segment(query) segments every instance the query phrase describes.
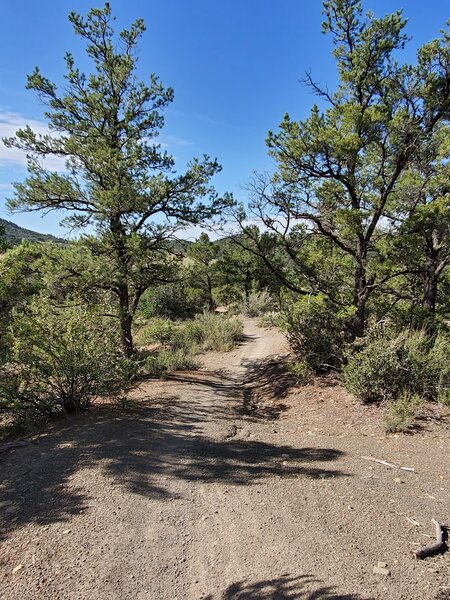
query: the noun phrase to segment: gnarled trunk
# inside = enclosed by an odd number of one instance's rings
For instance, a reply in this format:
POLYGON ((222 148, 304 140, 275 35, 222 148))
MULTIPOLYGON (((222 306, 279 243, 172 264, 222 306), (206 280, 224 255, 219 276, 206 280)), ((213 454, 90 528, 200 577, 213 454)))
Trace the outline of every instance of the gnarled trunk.
POLYGON ((354 305, 356 310, 353 323, 352 335, 353 339, 364 336, 366 321, 366 306, 368 298, 368 290, 365 269, 361 260, 355 269, 354 284, 354 305))
POLYGON ((132 332, 132 315, 130 311, 128 286, 122 283, 119 287, 120 320, 121 340, 123 353, 127 357, 131 357, 134 351, 132 332))

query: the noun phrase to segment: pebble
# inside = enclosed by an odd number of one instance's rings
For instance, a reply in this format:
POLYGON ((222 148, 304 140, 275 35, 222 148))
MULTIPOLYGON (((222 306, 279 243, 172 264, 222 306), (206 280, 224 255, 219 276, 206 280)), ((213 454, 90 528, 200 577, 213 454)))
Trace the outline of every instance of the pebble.
POLYGON ((373 572, 374 574, 385 575, 390 575, 390 571, 387 567, 387 563, 379 561, 373 568, 373 572))
POLYGON ((16 566, 12 569, 12 574, 15 574, 20 571, 23 567, 23 566, 24 565, 20 564, 16 566))

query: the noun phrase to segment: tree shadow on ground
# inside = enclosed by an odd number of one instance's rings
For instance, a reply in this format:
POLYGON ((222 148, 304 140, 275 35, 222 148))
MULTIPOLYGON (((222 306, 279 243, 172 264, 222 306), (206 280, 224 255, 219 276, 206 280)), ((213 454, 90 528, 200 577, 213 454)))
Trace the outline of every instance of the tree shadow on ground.
POLYGON ((238 414, 251 417, 255 420, 277 420, 288 409, 288 405, 279 401, 286 397, 290 389, 296 385, 295 378, 288 369, 286 360, 269 358, 265 360, 249 361, 244 361, 244 365, 247 369, 246 379, 244 387, 244 397, 242 406, 238 408, 238 414))
POLYGON ((287 361, 279 358, 269 358, 265 360, 245 360, 241 363, 245 369, 245 375, 232 376, 221 371, 212 372, 190 372, 173 374, 169 380, 186 383, 201 385, 226 399, 231 399, 235 401, 234 409, 227 408, 223 418, 228 419, 243 418, 252 422, 264 420, 276 420, 288 409, 288 405, 281 401, 296 384, 295 378, 287 367, 287 361))
MULTIPOLYGON (((329 600, 374 600, 370 598, 363 599, 361 596, 354 594, 338 594, 333 586, 324 586, 316 587, 321 583, 310 576, 299 576, 283 575, 277 578, 265 580, 254 583, 248 583, 244 581, 237 582, 232 584, 224 591, 219 600, 329 600)), ((210 595, 204 598, 204 600, 214 600, 214 596, 210 595)))
POLYGON ((178 498, 174 481, 212 483, 219 482, 229 485, 253 485, 273 476, 288 478, 313 478, 336 477, 347 474, 329 466, 341 456, 342 452, 332 448, 294 447, 236 438, 225 440, 206 437, 201 428, 207 409, 199 399, 180 400, 177 396, 160 400, 141 400, 139 406, 126 412, 105 407, 72 417, 41 438, 38 443, 14 450, 3 456, 0 465, 2 480, 0 502, 12 503, 1 508, 0 515, 4 517, 3 528, 7 531, 31 522, 43 524, 69 520, 71 516, 87 508, 93 500, 86 485, 75 475, 82 470, 97 470, 104 478, 104 485, 120 486, 131 493, 162 501, 178 498))

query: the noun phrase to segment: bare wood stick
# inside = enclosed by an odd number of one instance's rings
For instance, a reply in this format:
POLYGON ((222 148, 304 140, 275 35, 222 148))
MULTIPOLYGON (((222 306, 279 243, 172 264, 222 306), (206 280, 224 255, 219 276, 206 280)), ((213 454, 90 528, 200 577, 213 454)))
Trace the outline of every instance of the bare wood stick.
POLYGON ((444 529, 447 529, 447 525, 440 523, 434 519, 432 519, 432 523, 436 526, 436 543, 421 548, 414 552, 417 559, 422 559, 435 554, 441 551, 445 547, 444 538, 444 529))
POLYGON ((367 460, 381 464, 387 466, 391 468, 396 468, 402 470, 411 472, 415 472, 415 469, 411 467, 405 467, 394 464, 384 460, 380 460, 372 457, 362 456, 361 458, 365 460, 367 460))

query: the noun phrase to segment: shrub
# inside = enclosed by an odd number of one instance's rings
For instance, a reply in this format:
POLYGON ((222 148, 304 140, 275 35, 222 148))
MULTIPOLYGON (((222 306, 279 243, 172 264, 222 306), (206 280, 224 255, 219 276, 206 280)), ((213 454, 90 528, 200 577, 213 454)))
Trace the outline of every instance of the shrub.
POLYGON ((388 408, 388 414, 385 419, 386 430, 390 432, 404 432, 411 426, 417 416, 423 404, 423 400, 419 395, 411 393, 407 391, 403 391, 397 399, 390 402, 388 408))
POLYGON ((168 348, 148 357, 146 367, 149 375, 158 377, 167 372, 190 370, 195 370, 199 368, 199 363, 195 358, 195 352, 187 350, 183 348, 168 348))
POLYGON ((437 335, 437 336, 434 344, 429 354, 429 365, 432 371, 436 387, 436 397, 439 402, 446 405, 450 405, 450 334, 442 332, 437 335))
POLYGON ((148 374, 154 376, 160 376, 169 371, 194 370, 199 368, 199 364, 195 357, 199 352, 208 350, 227 351, 234 347, 237 341, 242 337, 243 327, 242 323, 236 319, 232 319, 213 313, 204 313, 193 320, 178 324, 163 319, 155 320, 144 329, 148 341, 159 342, 165 346, 147 358, 146 365, 148 374))
POLYGON ((262 316, 259 320, 258 325, 263 328, 278 327, 282 327, 283 325, 282 317, 280 313, 274 311, 270 311, 262 316))
POLYGON ((310 382, 313 374, 312 373, 309 365, 306 360, 301 360, 297 362, 287 364, 288 371, 293 375, 295 379, 297 384, 304 385, 310 382))
POLYGON ((285 310, 284 317, 289 341, 295 353, 308 364, 309 368, 314 372, 322 372, 332 369, 338 369, 342 366, 345 350, 349 337, 349 325, 352 315, 347 311, 338 312, 328 304, 323 295, 304 297, 291 305, 285 310))
POLYGON ((155 317, 164 317, 170 319, 184 319, 192 317, 203 308, 195 298, 190 298, 186 286, 179 284, 166 284, 147 290, 143 295, 140 302, 140 312, 143 317, 149 319, 155 317))
POLYGON ((87 408, 95 396, 102 394, 114 394, 124 387, 130 375, 131 362, 122 358, 117 351, 119 344, 116 331, 109 319, 99 317, 86 309, 76 308, 54 310, 44 300, 38 305, 33 305, 27 314, 16 315, 12 326, 14 343, 10 362, 2 368, 0 376, 0 407, 22 417, 32 414, 52 414, 60 412, 71 412, 87 408))
POLYGON ((205 312, 186 324, 184 328, 185 343, 190 344, 195 343, 204 351, 212 350, 225 352, 231 350, 242 337, 243 333, 243 326, 242 322, 234 318, 229 318, 223 315, 205 312))
POLYGON ((435 340, 424 330, 404 330, 399 333, 393 330, 378 329, 369 332, 361 347, 349 357, 348 362, 343 371, 345 385, 348 390, 365 402, 373 402, 397 399, 404 392, 416 394, 425 399, 437 399, 440 395, 445 396, 448 385, 448 347, 439 335, 435 340))
POLYGON ((177 333, 177 325, 169 319, 160 317, 155 317, 147 324, 137 331, 135 338, 139 345, 144 345, 158 343, 165 345, 170 344, 174 339, 177 333))
POLYGON ((270 311, 273 307, 273 300, 268 291, 266 289, 261 291, 253 291, 247 296, 244 292, 242 295, 242 299, 238 307, 239 312, 244 315, 250 317, 259 317, 270 311))

